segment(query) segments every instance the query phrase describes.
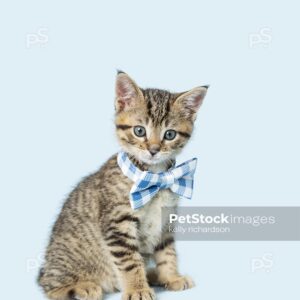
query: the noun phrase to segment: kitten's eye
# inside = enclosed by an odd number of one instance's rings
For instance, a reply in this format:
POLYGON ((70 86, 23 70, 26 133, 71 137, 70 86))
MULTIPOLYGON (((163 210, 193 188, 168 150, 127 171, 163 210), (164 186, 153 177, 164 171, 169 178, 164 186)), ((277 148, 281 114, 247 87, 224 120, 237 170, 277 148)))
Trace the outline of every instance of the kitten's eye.
POLYGON ((164 138, 167 140, 172 140, 176 137, 176 133, 177 134, 175 130, 167 130, 164 135, 164 138))
POLYGON ((146 131, 144 127, 142 126, 135 126, 134 128, 134 132, 137 137, 144 137, 146 135, 146 131))

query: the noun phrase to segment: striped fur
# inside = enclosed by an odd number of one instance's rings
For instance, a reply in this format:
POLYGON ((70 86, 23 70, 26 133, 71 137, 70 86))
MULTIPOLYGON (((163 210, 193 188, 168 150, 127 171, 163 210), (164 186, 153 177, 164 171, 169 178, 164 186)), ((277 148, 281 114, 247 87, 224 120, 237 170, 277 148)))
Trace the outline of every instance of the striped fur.
MULTIPOLYGON (((177 207, 177 197, 168 190, 161 190, 153 201, 136 211, 132 210, 129 203, 129 193, 132 183, 121 171, 114 155, 95 173, 83 179, 68 197, 54 226, 46 252, 44 265, 40 271, 38 282, 49 299, 60 300, 78 299, 93 300, 101 300, 104 293, 123 290, 122 300, 154 300, 155 296, 149 284, 165 285, 169 290, 179 290, 192 287, 194 283, 187 277, 182 276, 178 273, 174 238, 164 230, 168 225, 167 220, 161 220, 161 210, 163 206, 177 207), (155 260, 157 267, 147 272, 147 261, 151 258, 155 260)), ((204 97, 204 88, 191 92, 176 94, 157 89, 140 89, 126 73, 119 73, 117 77, 116 92, 116 134, 122 147, 139 168, 156 172, 166 170, 187 142, 192 133, 196 112, 201 103, 190 103, 199 101, 199 92, 204 97), (143 138, 135 136, 133 129, 138 125, 145 126, 147 133, 143 138), (164 132, 169 129, 177 130, 177 135, 173 141, 164 140, 164 132), (157 159, 150 159, 149 152, 154 145, 158 150, 157 159)))

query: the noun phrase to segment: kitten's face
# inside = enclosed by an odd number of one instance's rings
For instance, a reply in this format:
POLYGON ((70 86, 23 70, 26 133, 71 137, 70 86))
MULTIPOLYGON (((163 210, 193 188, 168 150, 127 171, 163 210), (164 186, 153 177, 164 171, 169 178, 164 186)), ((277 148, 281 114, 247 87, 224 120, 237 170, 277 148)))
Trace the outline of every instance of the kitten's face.
POLYGON ((207 88, 203 87, 197 88, 187 93, 173 94, 163 90, 151 89, 141 90, 126 73, 120 73, 117 78, 116 93, 116 126, 118 139, 124 151, 132 155, 139 160, 147 164, 153 165, 163 163, 175 158, 189 140, 192 132, 197 110, 201 104, 206 92, 207 88))

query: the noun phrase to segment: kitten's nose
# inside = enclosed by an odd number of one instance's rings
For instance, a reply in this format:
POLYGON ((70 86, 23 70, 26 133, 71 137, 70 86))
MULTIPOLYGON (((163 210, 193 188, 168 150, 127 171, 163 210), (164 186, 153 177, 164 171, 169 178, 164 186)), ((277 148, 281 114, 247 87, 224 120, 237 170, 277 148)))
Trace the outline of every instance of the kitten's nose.
POLYGON ((153 146, 152 144, 149 148, 149 151, 152 156, 153 156, 159 152, 160 150, 160 146, 155 144, 153 146))

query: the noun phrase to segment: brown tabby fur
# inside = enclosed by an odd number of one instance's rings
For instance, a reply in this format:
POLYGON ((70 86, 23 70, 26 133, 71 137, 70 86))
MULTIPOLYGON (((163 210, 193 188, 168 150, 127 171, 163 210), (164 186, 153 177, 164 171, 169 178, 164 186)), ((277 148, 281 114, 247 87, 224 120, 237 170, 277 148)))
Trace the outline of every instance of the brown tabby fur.
MULTIPOLYGON (((74 299, 87 300, 101 300, 104 293, 123 290, 123 300, 152 300, 156 297, 149 284, 162 285, 171 290, 181 290, 193 287, 193 281, 188 277, 180 275, 177 268, 176 254, 173 235, 166 232, 167 220, 161 220, 161 208, 165 206, 176 207, 179 198, 169 190, 161 190, 146 206, 134 211, 129 205, 129 192, 133 183, 122 172, 114 155, 94 174, 85 178, 70 194, 54 226, 46 254, 45 262, 40 272, 39 283, 49 299, 60 300, 74 299), (146 271, 148 259, 154 259, 157 268, 146 271)), ((117 136, 123 149, 140 169, 156 172, 166 170, 171 166, 174 159, 187 142, 192 132, 196 113, 206 93, 207 87, 198 87, 188 92, 175 94, 163 90, 139 88, 127 74, 119 72, 117 76, 116 89, 116 115, 115 119, 117 136), (146 128, 147 137, 136 137, 132 128, 139 124, 146 128), (164 133, 169 128, 177 131, 176 139, 169 141, 164 139, 164 133), (148 151, 154 148, 159 152, 153 157, 148 151)))

